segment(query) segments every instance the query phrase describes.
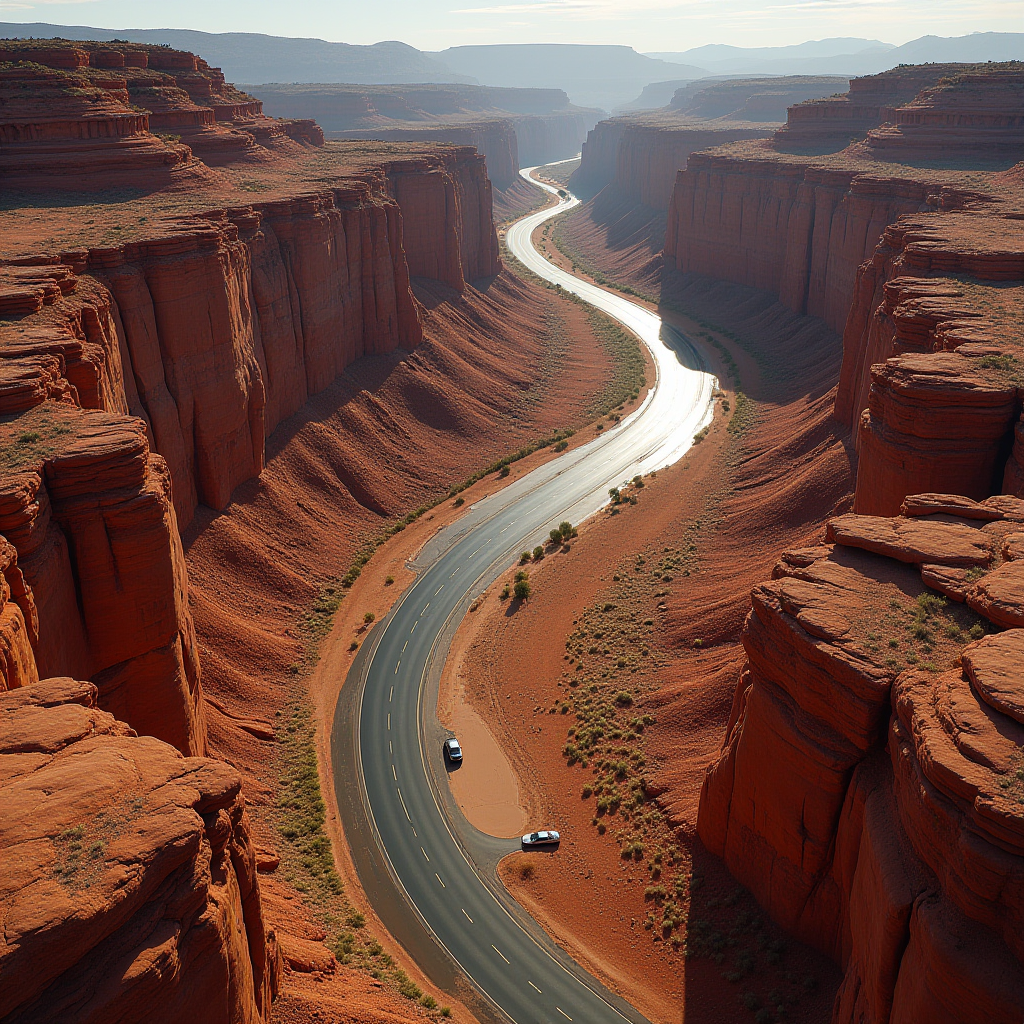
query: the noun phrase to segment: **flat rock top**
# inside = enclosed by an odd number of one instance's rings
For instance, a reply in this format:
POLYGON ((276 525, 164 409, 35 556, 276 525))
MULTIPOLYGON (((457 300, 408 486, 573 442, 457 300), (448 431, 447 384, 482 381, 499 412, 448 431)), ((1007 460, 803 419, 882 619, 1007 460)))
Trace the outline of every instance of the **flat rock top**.
POLYGON ((968 605, 997 625, 1005 628, 1024 627, 1024 561, 1005 561, 1001 566, 984 576, 976 585, 968 598, 968 605))
POLYGON ((965 525, 904 518, 885 518, 851 514, 831 519, 827 525, 827 538, 843 546, 858 548, 909 563, 921 564, 925 563, 958 567, 988 566, 994 554, 991 541, 984 533, 965 525))
POLYGON ((1003 632, 989 636, 967 647, 962 656, 963 667, 979 695, 990 705, 1024 725, 1024 629, 1010 629, 1003 632))

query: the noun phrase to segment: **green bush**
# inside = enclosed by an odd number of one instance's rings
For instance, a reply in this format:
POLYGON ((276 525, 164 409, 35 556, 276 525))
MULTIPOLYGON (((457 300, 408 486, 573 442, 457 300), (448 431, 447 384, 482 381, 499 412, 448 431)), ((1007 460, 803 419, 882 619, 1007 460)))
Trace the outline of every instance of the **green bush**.
POLYGON ((544 555, 544 551, 543 546, 539 545, 534 548, 532 557, 536 561, 543 559, 544 555))
POLYGON ((569 521, 564 521, 559 524, 558 530, 563 540, 567 540, 576 535, 576 530, 569 521))
POLYGON ((559 529, 555 528, 550 531, 549 536, 550 542, 554 545, 560 544, 562 540, 562 535, 559 529))
POLYGON ((374 621, 375 621, 375 612, 369 611, 364 614, 364 624, 368 625, 374 621))
POLYGON ((530 597, 531 591, 530 583, 528 579, 523 579, 515 581, 514 590, 514 596, 517 601, 525 601, 530 597))

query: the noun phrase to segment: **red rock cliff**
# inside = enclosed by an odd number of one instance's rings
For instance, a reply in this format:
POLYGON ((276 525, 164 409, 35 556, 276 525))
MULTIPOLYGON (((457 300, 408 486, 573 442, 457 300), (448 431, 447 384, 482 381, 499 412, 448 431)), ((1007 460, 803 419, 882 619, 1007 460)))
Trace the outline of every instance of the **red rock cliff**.
POLYGON ((239 774, 221 762, 182 755, 160 740, 141 736, 96 706, 96 686, 55 677, 0 694, 0 848, 4 849, 5 869, 0 880, 0 910, 5 925, 0 940, 0 1018, 12 1024, 74 1021, 173 1022, 201 1020, 216 1024, 258 1024, 269 1019, 281 964, 275 935, 265 930, 253 848, 239 774))
POLYGON ((858 266, 871 254, 882 231, 902 213, 917 211, 924 203, 929 187, 916 179, 860 173, 853 167, 831 167, 777 156, 769 143, 749 143, 692 155, 685 171, 679 171, 669 209, 664 256, 669 266, 772 291, 793 311, 820 317, 836 331, 842 331, 850 307, 858 266))
POLYGON ((833 1022, 1016 1021, 1024 1004, 1024 761, 1024 607, 1024 581, 1018 560, 1024 504, 1010 497, 991 498, 980 504, 954 495, 923 495, 906 500, 905 515, 892 519, 847 515, 828 524, 829 545, 785 554, 770 582, 756 588, 742 639, 747 661, 739 680, 721 759, 707 772, 697 827, 704 842, 785 928, 834 957, 847 972, 833 1011, 833 1022))

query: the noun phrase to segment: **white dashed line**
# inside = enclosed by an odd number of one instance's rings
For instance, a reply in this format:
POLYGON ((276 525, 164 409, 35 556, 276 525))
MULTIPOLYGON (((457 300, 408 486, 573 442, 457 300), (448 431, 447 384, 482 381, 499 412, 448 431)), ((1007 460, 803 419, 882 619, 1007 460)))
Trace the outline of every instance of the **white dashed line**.
POLYGON ((428 863, 430 859, 424 848, 421 845, 421 851, 423 854, 428 863))
POLYGON ((394 779, 397 781, 397 775, 396 770, 394 764, 391 765, 394 779))
POLYGON ((446 887, 443 881, 437 873, 435 871, 435 876, 444 889, 446 887))
POLYGON ((506 963, 506 964, 510 965, 510 961, 497 949, 497 947, 492 944, 492 949, 494 949, 498 954, 506 963))
POLYGON ((397 791, 405 813, 407 818, 411 822, 411 816, 410 816, 399 788, 397 791))
POLYGON ((528 983, 533 989, 539 993, 543 992, 531 981, 528 981, 528 983))
POLYGON ((463 908, 461 908, 463 913, 470 922, 471 923, 473 923, 473 919, 468 915, 467 911, 463 908))
POLYGON ((396 665, 395 673, 397 676, 400 666, 401 662, 400 659, 396 665))
POLYGON ((556 1010, 563 1016, 568 1020, 572 1021, 572 1018, 567 1015, 561 1008, 556 1006, 556 1010))
POLYGON ((444 584, 442 584, 435 592, 434 596, 437 596, 441 589, 443 589, 444 584))

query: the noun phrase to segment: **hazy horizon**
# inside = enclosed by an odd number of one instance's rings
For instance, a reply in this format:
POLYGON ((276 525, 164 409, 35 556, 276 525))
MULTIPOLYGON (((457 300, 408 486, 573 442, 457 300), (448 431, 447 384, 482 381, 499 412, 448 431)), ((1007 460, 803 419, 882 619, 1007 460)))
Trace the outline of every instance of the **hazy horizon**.
POLYGON ((672 52, 714 43, 748 47, 782 46, 835 37, 859 37, 899 45, 923 35, 960 36, 977 32, 1024 31, 1021 0, 747 0, 700 0, 686 5, 673 0, 636 0, 625 5, 619 0, 395 0, 387 5, 335 4, 325 0, 305 0, 284 8, 275 0, 224 0, 213 6, 205 0, 173 0, 163 3, 140 3, 136 0, 0 0, 0 20, 18 23, 42 22, 70 26, 84 25, 111 30, 189 29, 207 32, 247 32, 363 44, 395 39, 429 52, 460 45, 506 43, 623 44, 642 52, 672 52))

